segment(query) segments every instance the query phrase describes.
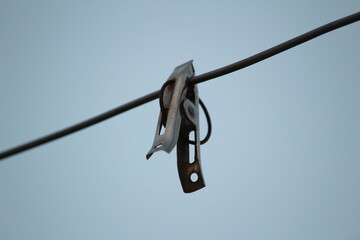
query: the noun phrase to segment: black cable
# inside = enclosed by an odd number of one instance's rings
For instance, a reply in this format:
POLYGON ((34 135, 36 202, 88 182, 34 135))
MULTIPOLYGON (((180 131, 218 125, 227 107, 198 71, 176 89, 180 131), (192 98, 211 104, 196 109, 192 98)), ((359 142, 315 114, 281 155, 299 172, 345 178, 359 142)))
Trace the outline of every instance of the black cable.
MULTIPOLYGON (((240 61, 218 69, 193 77, 192 82, 196 84, 215 78, 225 75, 249 66, 273 56, 326 33, 350 24, 360 20, 360 12, 359 12, 337 20, 317 28, 313 30, 264 51, 240 61)), ((62 137, 83 129, 122 113, 126 111, 151 101, 159 97, 160 90, 158 90, 113 109, 109 111, 59 131, 21 145, 4 151, 0 153, 0 160, 5 158, 30 149, 62 137)))
MULTIPOLYGON (((202 145, 206 143, 210 138, 212 131, 212 127, 211 118, 209 113, 205 105, 201 99, 199 97, 199 103, 203 110, 207 121, 208 129, 207 133, 204 139, 200 141, 201 146, 202 145)), ((193 145, 195 144, 195 141, 191 140, 189 140, 189 143, 193 145)))
POLYGON ((158 97, 159 91, 154 92, 149 94, 129 102, 125 104, 113 109, 94 117, 69 127, 37 139, 16 147, 7 150, 0 153, 0 160, 5 158, 30 149, 41 145, 54 140, 70 134, 88 127, 105 120, 122 113, 126 111, 156 99, 158 97))
POLYGON ((197 76, 192 79, 192 83, 196 84, 215 78, 225 75, 249 66, 266 59, 301 44, 317 37, 326 33, 353 23, 360 20, 360 12, 356 13, 348 16, 334 21, 314 29, 308 32, 298 36, 292 39, 275 46, 245 59, 226 66, 197 76))

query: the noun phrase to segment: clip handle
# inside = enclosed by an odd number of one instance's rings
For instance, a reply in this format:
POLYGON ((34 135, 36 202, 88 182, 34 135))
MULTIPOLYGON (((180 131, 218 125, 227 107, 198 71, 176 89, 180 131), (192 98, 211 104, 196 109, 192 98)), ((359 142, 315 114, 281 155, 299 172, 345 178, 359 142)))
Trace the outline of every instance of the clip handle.
POLYGON ((147 160, 151 157, 153 153, 162 150, 168 153, 170 153, 175 146, 177 142, 180 129, 181 121, 180 106, 182 101, 185 97, 186 92, 187 80, 188 79, 194 76, 194 70, 192 60, 175 68, 170 76, 167 81, 172 82, 168 87, 164 89, 164 93, 163 98, 165 107, 167 111, 165 112, 160 111, 156 130, 154 139, 153 144, 146 156, 147 160))
POLYGON ((205 183, 204 178, 202 173, 200 155, 200 145, 199 122, 199 100, 197 92, 197 88, 195 85, 192 89, 187 90, 192 96, 192 101, 189 99, 184 100, 182 104, 182 113, 183 115, 181 125, 181 129, 178 140, 177 147, 177 159, 178 171, 181 184, 184 192, 189 193, 193 192, 205 187, 205 183), (194 150, 192 151, 195 155, 191 156, 190 149, 189 136, 191 132, 194 132, 195 141, 194 150))

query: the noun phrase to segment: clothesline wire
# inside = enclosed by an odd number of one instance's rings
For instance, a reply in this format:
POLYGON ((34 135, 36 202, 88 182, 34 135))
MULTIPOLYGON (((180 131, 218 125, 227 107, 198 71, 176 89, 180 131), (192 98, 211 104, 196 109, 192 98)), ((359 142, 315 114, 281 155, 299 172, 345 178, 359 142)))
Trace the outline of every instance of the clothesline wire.
MULTIPOLYGON (((314 29, 280 44, 242 60, 218 69, 196 76, 191 79, 192 83, 197 84, 234 72, 259 62, 299 45, 324 34, 337 29, 353 23, 360 20, 360 12, 356 13, 334 21, 314 29)), ((18 146, 11 148, 0 153, 0 160, 36 147, 68 135, 103 121, 120 114, 137 107, 156 99, 159 97, 160 90, 158 90, 153 92, 117 107, 101 114, 66 128, 18 146)))

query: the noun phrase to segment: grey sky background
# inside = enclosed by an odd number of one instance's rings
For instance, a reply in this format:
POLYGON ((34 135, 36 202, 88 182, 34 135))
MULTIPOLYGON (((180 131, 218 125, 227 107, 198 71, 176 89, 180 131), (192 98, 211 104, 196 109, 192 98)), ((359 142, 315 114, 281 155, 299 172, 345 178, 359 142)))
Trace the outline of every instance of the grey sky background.
MULTIPOLYGON (((152 144, 159 111, 158 101, 154 101, 80 132, 0 162, 0 240, 121 239, 324 239, 339 239, 354 240, 360 238, 360 67, 360 24, 356 23, 330 33, 262 62, 232 74, 199 85, 199 94, 209 109, 213 122, 213 135, 209 142, 201 147, 202 165, 207 187, 192 194, 183 194, 177 173, 176 154, 157 153, 147 162, 145 156, 152 144)), ((242 59, 331 21, 359 11, 360 1, 318 1, 137 1, 0 1, 0 151, 84 120, 160 88, 176 66, 193 59, 196 73, 200 74, 242 59)), ((206 131, 206 122, 201 114, 202 136, 206 131)))

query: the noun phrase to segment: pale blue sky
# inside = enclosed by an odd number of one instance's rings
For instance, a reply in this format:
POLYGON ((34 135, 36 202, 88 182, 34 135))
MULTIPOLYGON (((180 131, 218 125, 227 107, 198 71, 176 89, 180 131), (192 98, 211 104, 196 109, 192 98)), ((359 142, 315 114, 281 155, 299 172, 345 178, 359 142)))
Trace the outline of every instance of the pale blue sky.
MULTIPOLYGON (((159 109, 157 100, 80 132, 0 162, 0 240, 121 239, 224 239, 271 240, 335 239, 354 240, 360 238, 360 58, 360 22, 330 33, 243 70, 199 85, 200 96, 207 105, 213 120, 213 135, 209 142, 201 147, 202 165, 207 187, 192 194, 183 194, 177 173, 176 154, 157 153, 147 162, 144 156, 152 145, 159 109)), ((193 59, 196 73, 200 74, 242 59, 331 21, 359 11, 360 1, 157 1, 37 1, 2 1, 0 5, 0 151, 81 121, 160 88, 177 65, 193 59)), ((206 122, 201 115, 202 135, 206 132, 206 122)))

